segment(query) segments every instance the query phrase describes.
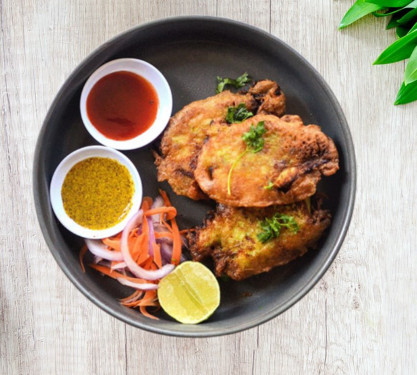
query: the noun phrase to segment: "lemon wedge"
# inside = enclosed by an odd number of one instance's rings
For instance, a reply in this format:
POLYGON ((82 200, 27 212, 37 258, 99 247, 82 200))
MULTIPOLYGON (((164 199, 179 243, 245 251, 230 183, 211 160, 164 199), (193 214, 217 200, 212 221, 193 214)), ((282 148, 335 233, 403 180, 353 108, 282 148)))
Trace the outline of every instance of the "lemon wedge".
POLYGON ((159 301, 164 311, 173 318, 182 323, 187 324, 197 324, 209 318, 214 312, 220 304, 220 290, 218 282, 216 278, 208 268, 199 262, 187 261, 178 266, 168 275, 159 282, 158 295, 159 301))

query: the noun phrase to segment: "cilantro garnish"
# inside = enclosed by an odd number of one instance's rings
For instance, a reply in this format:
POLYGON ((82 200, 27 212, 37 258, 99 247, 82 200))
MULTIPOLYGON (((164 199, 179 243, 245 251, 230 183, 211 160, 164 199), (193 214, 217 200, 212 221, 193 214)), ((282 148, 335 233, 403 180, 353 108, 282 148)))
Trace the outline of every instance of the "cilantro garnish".
POLYGON ((245 120, 253 116, 254 114, 247 109, 245 104, 241 103, 236 107, 228 107, 227 113, 226 116, 226 120, 229 124, 236 123, 240 123, 245 120))
POLYGON ((236 88, 240 88, 251 82, 252 80, 248 75, 248 73, 245 73, 235 79, 228 78, 224 78, 217 76, 217 80, 218 84, 216 90, 217 94, 223 91, 224 90, 226 85, 230 85, 235 87, 236 88))
POLYGON ((250 129, 242 135, 242 139, 246 144, 246 148, 237 158, 232 165, 230 169, 228 174, 227 187, 228 195, 232 194, 231 193, 231 178, 232 172, 235 167, 245 154, 250 151, 254 153, 257 153, 263 149, 264 145, 264 141, 263 136, 266 132, 263 120, 255 126, 251 125, 250 129))
POLYGON ((276 213, 270 218, 266 218, 260 222, 261 232, 256 236, 261 243, 265 243, 272 239, 276 238, 280 235, 283 228, 286 228, 295 234, 299 231, 299 227, 293 216, 286 215, 284 214, 276 213))

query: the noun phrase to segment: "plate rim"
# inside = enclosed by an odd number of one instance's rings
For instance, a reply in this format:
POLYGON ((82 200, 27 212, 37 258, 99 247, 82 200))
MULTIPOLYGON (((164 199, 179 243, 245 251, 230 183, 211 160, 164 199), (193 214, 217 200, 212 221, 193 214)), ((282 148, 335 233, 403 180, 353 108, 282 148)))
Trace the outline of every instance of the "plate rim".
POLYGON ((328 84, 311 63, 292 47, 274 35, 255 26, 228 18, 213 16, 171 16, 173 17, 162 18, 140 24, 114 36, 95 49, 83 59, 66 79, 52 101, 40 129, 35 147, 32 176, 33 180, 33 195, 38 222, 43 236, 49 250, 63 272, 81 293, 96 305, 112 316, 123 322, 146 331, 170 336, 202 338, 227 335, 237 333, 260 325, 276 317, 286 311, 303 298, 317 283, 324 275, 336 257, 348 232, 354 210, 357 180, 357 172, 355 152, 351 132, 341 106, 335 95, 328 84), (109 45, 131 33, 172 23, 195 22, 200 22, 224 24, 237 28, 243 28, 286 48, 305 64, 314 74, 315 79, 329 99, 340 123, 343 137, 346 142, 346 157, 349 169, 351 177, 346 206, 346 213, 343 218, 340 230, 337 234, 335 244, 325 262, 320 265, 315 273, 287 300, 279 306, 260 317, 232 327, 217 329, 211 329, 204 331, 186 332, 179 330, 167 329, 145 324, 128 316, 114 311, 107 305, 91 294, 87 287, 83 286, 72 274, 60 255, 55 249, 54 243, 43 216, 42 202, 49 202, 48 197, 41 197, 41 186, 44 166, 39 164, 43 138, 49 121, 58 103, 65 94, 66 89, 78 74, 93 58, 106 50, 109 45))

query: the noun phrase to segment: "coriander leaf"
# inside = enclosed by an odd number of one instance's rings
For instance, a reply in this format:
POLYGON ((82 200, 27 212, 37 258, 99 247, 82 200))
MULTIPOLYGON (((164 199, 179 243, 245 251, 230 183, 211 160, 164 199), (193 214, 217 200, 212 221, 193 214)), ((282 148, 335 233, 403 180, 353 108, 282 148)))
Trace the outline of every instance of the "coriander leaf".
POLYGON ((417 81, 417 46, 416 46, 406 66, 405 70, 404 81, 405 85, 407 85, 415 81, 417 81))
POLYGON ((266 218, 260 222, 261 232, 257 234, 257 237, 260 242, 265 243, 274 238, 276 238, 280 235, 283 228, 287 229, 293 233, 297 233, 299 231, 299 227, 294 217, 284 214, 276 213, 270 218, 266 218))
POLYGON ((217 76, 217 78, 218 84, 216 89, 216 93, 218 93, 222 92, 227 84, 232 84, 233 80, 232 80, 228 78, 224 78, 217 76))
POLYGON ((264 189, 269 190, 273 190, 271 189, 275 186, 274 185, 272 181, 269 181, 268 185, 264 186, 264 189))
POLYGON ((236 78, 235 82, 235 86, 236 88, 240 88, 246 85, 246 84, 251 82, 252 80, 246 72, 240 76, 236 78))
POLYGON ((357 0, 347 12, 344 16, 339 26, 339 29, 342 29, 346 27, 355 22, 361 18, 373 12, 383 9, 385 7, 378 5, 369 3, 364 0, 357 0))
POLYGON ((397 62, 405 59, 409 58, 415 47, 417 40, 417 30, 412 31, 414 32, 409 33, 403 37, 392 43, 389 47, 385 49, 373 64, 375 65, 380 64, 385 64, 397 62))
POLYGON ((405 104, 409 103, 415 100, 417 100, 417 81, 413 81, 415 82, 410 83, 407 85, 403 82, 401 87, 397 95, 397 96, 396 100, 394 104, 396 105, 405 104))
POLYGON ((216 89, 216 93, 220 93, 224 90, 226 85, 230 85, 235 87, 236 88, 240 88, 251 82, 253 80, 249 77, 248 73, 245 73, 235 79, 227 78, 223 78, 219 76, 217 76, 217 80, 218 84, 216 89))
POLYGON ((251 117, 254 115, 252 112, 248 111, 244 103, 240 103, 237 107, 229 107, 227 111, 226 117, 226 121, 230 124, 235 123, 240 123, 246 119, 251 117))
POLYGON ((251 125, 249 131, 244 133, 242 136, 243 141, 246 143, 246 148, 237 158, 233 163, 230 168, 228 173, 227 184, 227 189, 228 195, 231 195, 231 180, 232 172, 238 163, 243 157, 247 152, 252 151, 253 153, 257 153, 263 149, 264 143, 263 135, 265 134, 266 130, 264 126, 264 122, 262 121, 255 126, 251 125))
POLYGON ((255 128, 252 124, 250 127, 250 130, 242 135, 243 140, 246 144, 248 149, 250 149, 255 153, 256 153, 262 150, 264 145, 264 141, 263 136, 266 132, 266 130, 264 126, 264 121, 260 121, 255 128))

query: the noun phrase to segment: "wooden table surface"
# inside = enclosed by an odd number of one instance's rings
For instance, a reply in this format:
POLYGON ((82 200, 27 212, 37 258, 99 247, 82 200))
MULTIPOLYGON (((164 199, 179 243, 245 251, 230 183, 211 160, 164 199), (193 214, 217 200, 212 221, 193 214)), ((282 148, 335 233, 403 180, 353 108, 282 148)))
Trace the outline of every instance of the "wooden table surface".
POLYGON ((0 150, 0 374, 7 374, 304 374, 417 374, 417 239, 416 232, 417 151, 417 103, 396 107, 392 104, 402 80, 404 63, 382 66, 371 66, 378 54, 395 39, 394 33, 384 31, 385 21, 370 17, 343 31, 336 30, 338 23, 353 1, 349 0, 207 0, 147 0, 92 1, 0 0, 0 103, 1 107, 0 150), (311 292, 287 312, 261 326, 236 334, 217 338, 195 339, 165 337, 130 327, 106 314, 84 297, 70 282, 56 264, 45 243, 37 222, 32 194, 32 167, 35 143, 46 112, 58 90, 70 73, 88 54, 110 38, 134 26, 153 20, 175 15, 206 15, 226 17, 245 22, 270 32, 296 49, 321 73, 336 95, 346 115, 354 139, 358 169, 357 199, 351 226, 342 248, 331 268, 311 292))

